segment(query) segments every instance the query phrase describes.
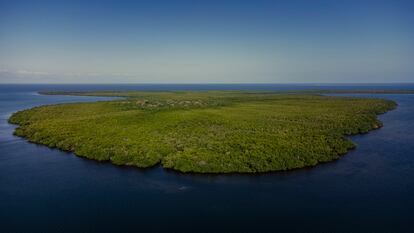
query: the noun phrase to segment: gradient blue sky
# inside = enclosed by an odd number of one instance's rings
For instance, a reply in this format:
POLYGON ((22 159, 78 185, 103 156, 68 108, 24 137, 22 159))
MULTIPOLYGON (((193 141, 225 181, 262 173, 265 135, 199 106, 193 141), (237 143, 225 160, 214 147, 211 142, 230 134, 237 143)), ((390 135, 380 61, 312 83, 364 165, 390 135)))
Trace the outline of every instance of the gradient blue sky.
POLYGON ((195 1, 38 1, 0 0, 0 83, 299 83, 407 82, 414 82, 414 1, 382 0, 370 1, 335 0, 277 1, 195 1))

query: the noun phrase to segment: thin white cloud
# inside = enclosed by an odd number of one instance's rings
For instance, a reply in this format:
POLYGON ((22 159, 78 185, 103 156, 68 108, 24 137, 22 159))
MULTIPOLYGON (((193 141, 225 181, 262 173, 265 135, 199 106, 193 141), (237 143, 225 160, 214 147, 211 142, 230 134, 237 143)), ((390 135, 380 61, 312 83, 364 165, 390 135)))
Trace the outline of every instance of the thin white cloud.
POLYGON ((3 69, 4 68, 0 69, 0 74, 17 75, 48 75, 51 73, 42 71, 22 70, 15 70, 3 69))
POLYGON ((92 72, 65 72, 61 73, 55 73, 55 75, 73 77, 95 77, 108 76, 117 77, 121 76, 126 77, 135 76, 134 74, 126 73, 114 73, 92 72))
POLYGON ((14 72, 15 74, 24 75, 49 75, 49 73, 47 72, 42 71, 38 71, 22 70, 18 70, 14 72))
POLYGON ((131 77, 136 75, 129 73, 123 73, 117 72, 113 73, 107 72, 109 73, 99 72, 50 72, 34 70, 24 70, 26 69, 18 70, 12 70, 0 68, 0 74, 4 74, 18 76, 54 76, 59 77, 63 76, 68 77, 131 77))

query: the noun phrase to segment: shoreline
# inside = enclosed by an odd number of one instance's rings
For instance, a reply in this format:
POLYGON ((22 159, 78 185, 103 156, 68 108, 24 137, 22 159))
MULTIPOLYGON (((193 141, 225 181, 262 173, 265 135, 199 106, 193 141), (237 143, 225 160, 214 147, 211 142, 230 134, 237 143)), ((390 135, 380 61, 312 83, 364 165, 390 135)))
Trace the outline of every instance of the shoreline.
MULTIPOLYGON (((308 169, 313 168, 318 165, 338 160, 340 158, 349 152, 350 150, 355 149, 356 145, 349 148, 343 153, 338 154, 337 156, 329 160, 324 161, 320 161, 315 164, 298 167, 268 171, 243 172, 232 171, 228 172, 211 172, 183 171, 179 170, 169 167, 164 167, 162 160, 150 166, 146 166, 145 168, 151 168, 156 166, 160 166, 164 169, 184 174, 211 174, 209 175, 216 174, 263 174, 275 172, 286 172, 303 169, 308 169)), ((97 162, 103 162, 101 161, 109 162, 115 165, 127 166, 129 167, 131 166, 140 168, 143 168, 132 164, 117 164, 109 159, 105 160, 97 160, 95 158, 91 158, 87 156, 76 153, 76 149, 70 150, 65 150, 64 148, 60 148, 56 146, 52 147, 46 143, 42 143, 41 141, 31 139, 28 135, 17 135, 16 131, 22 126, 17 123, 18 127, 15 129, 14 135, 22 137, 29 141, 29 142, 47 146, 50 148, 56 148, 66 152, 72 153, 79 157, 87 158, 92 160, 96 160, 97 162)), ((345 137, 352 136, 370 132, 370 131, 378 129, 382 127, 381 123, 377 129, 374 126, 366 131, 362 132, 347 134, 343 134, 344 140, 351 142, 353 144, 352 140, 345 137)), ((382 112, 376 113, 375 119, 379 122, 377 118, 378 116, 394 109, 398 106, 395 102, 395 106, 386 110, 382 112)), ((15 124, 15 122, 12 122, 9 117, 9 123, 15 124)), ((96 101, 91 103, 97 103, 96 101)), ((42 108, 43 106, 37 107, 42 108)), ((102 102, 107 102, 106 100, 102 102)), ((26 109, 22 111, 27 111, 26 109)))

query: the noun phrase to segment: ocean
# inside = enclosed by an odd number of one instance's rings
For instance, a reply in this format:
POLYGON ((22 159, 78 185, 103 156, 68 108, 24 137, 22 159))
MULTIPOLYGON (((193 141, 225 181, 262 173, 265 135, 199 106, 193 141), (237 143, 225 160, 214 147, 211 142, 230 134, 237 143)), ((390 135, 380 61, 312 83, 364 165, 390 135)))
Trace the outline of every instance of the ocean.
POLYGON ((7 120, 13 112, 40 105, 73 102, 110 100, 112 98, 69 96, 52 96, 38 95, 39 91, 143 90, 147 91, 192 90, 267 90, 353 89, 380 90, 414 89, 413 84, 255 84, 208 84, 82 85, 0 85, 0 232, 7 232, 236 232, 410 232, 413 218, 414 197, 414 94, 356 94, 347 96, 371 97, 391 99, 398 103, 398 108, 378 117, 384 122, 384 127, 366 134, 351 137, 359 146, 338 160, 307 169, 254 175, 208 175, 182 174, 157 167, 146 169, 122 167, 77 157, 73 154, 30 143, 24 139, 13 136, 14 125, 7 124, 7 120))

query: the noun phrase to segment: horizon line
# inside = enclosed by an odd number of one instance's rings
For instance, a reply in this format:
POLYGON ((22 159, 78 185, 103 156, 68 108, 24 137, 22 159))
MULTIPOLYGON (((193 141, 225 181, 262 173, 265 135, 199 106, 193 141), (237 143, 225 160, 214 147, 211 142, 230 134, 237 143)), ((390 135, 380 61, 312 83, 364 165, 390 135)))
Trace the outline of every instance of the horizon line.
POLYGON ((267 83, 263 82, 253 83, 255 82, 249 83, 244 82, 218 83, 213 82, 211 83, 178 83, 180 82, 174 83, 149 83, 145 82, 141 83, 121 83, 123 82, 117 83, 0 83, 0 85, 373 85, 371 84, 379 85, 402 84, 414 84, 414 81, 410 82, 294 82, 290 83, 286 82, 271 82, 267 83))

